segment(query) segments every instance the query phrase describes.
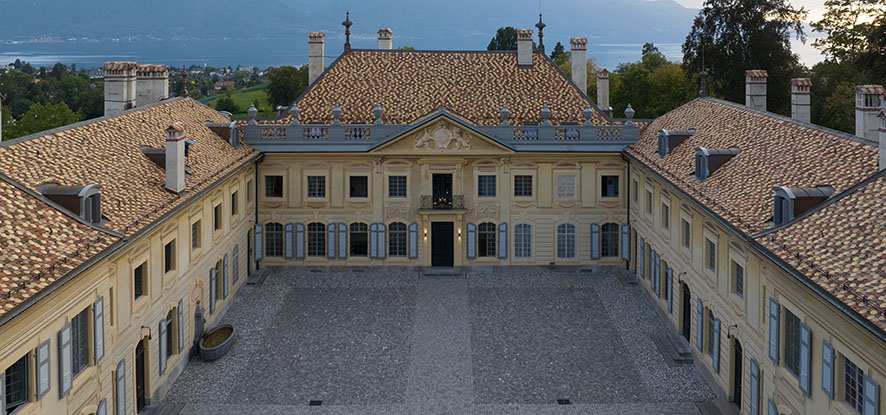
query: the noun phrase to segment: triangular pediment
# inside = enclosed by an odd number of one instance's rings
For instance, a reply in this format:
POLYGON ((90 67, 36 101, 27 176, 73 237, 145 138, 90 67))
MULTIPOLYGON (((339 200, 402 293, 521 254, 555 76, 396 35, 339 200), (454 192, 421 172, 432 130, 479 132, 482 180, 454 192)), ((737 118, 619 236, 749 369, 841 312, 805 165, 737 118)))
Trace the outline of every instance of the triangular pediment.
POLYGON ((498 142, 478 129, 450 116, 443 112, 395 136, 371 150, 372 153, 406 155, 423 154, 467 155, 480 154, 507 154, 514 153, 514 150, 498 142))

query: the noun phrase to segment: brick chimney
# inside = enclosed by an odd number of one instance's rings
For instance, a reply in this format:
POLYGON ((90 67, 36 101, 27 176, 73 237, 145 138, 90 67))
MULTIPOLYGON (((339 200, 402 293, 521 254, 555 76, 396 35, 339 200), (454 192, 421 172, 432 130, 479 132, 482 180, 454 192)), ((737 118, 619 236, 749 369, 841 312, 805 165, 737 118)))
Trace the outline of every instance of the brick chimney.
POLYGON ((533 30, 529 29, 517 29, 517 63, 519 67, 532 67, 533 63, 533 43, 532 38, 533 30))
POLYGON ((886 109, 882 109, 878 115, 879 121, 879 169, 882 170, 886 169, 886 109))
POLYGON ((325 32, 308 32, 309 48, 308 54, 309 56, 309 76, 308 83, 311 84, 320 76, 324 69, 325 39, 325 32))
POLYGON ((767 111, 767 83, 768 73, 764 70, 748 70, 746 73, 746 106, 758 110, 763 111, 767 111))
POLYGON ((393 50, 393 31, 389 28, 383 28, 378 31, 378 50, 393 50))
POLYGON ((586 51, 587 39, 583 37, 570 39, 571 49, 571 64, 572 80, 584 94, 587 94, 587 64, 586 51))
POLYGON ((166 176, 165 187, 176 193, 180 193, 185 188, 185 161, 186 155, 184 133, 184 129, 181 123, 175 123, 166 128, 165 169, 166 176))
POLYGON ((163 65, 139 65, 137 71, 137 79, 136 86, 137 93, 136 102, 136 106, 141 106, 161 101, 169 97, 169 70, 167 66, 163 65))
POLYGON ((810 78, 795 78, 791 80, 791 113, 794 120, 810 123, 811 121, 811 98, 810 94, 811 82, 810 78))
POLYGON ((103 65, 104 79, 104 111, 105 115, 117 115, 124 111, 136 107, 136 82, 138 65, 134 62, 108 62, 103 65))
POLYGON ((598 68, 596 72, 597 86, 597 104, 601 111, 603 111, 608 117, 612 117, 612 109, 609 102, 609 72, 604 68, 598 68))
POLYGON ((872 141, 877 141, 879 138, 877 117, 881 110, 886 107, 886 90, 880 85, 860 85, 855 88, 856 100, 856 136, 860 138, 865 138, 872 141))

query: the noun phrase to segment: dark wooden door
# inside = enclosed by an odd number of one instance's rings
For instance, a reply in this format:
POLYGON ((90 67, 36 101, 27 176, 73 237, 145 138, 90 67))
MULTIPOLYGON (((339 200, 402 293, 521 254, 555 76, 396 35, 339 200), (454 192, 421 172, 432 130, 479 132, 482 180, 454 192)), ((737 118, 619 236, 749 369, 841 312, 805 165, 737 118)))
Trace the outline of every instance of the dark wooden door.
POLYGON ((145 407, 145 368, 144 345, 144 339, 138 343, 135 352, 135 373, 136 395, 136 407, 138 413, 145 407))
POLYGON ((689 289, 686 284, 681 284, 682 288, 682 334, 685 339, 690 342, 691 322, 691 294, 689 289))
POLYGON ((454 263, 454 240, 453 236, 454 226, 452 222, 432 222, 431 232, 432 242, 432 267, 452 267, 454 263))
POLYGON ((733 401, 739 409, 741 407, 742 396, 743 364, 743 351, 740 343, 737 339, 734 343, 733 366, 734 385, 733 392, 733 401))

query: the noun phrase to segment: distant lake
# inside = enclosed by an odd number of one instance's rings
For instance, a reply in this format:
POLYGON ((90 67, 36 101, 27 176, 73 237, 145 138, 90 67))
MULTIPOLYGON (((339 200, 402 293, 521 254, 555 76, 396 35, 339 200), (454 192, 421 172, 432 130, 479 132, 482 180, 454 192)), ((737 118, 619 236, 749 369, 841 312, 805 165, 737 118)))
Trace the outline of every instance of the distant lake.
MULTIPOLYGON (((167 40, 145 41, 75 40, 46 42, 0 43, 0 64, 13 63, 17 58, 37 66, 51 66, 58 62, 85 68, 101 66, 105 61, 128 60, 143 63, 164 64, 172 66, 208 65, 222 67, 239 65, 264 67, 286 65, 301 65, 307 63, 307 43, 304 38, 292 39, 226 40, 195 40, 179 41, 167 40)), ((642 44, 598 44, 588 43, 588 56, 596 58, 597 63, 613 71, 618 63, 639 60, 642 44)), ((671 60, 678 61, 682 58, 681 45, 674 43, 656 43, 657 47, 671 60)), ((341 53, 341 47, 336 39, 327 39, 327 65, 341 53)), ((362 40, 354 42, 354 48, 376 48, 374 41, 362 40)), ((484 41, 479 41, 477 45, 484 45, 484 41)), ((552 46, 547 45, 549 53, 552 46)))

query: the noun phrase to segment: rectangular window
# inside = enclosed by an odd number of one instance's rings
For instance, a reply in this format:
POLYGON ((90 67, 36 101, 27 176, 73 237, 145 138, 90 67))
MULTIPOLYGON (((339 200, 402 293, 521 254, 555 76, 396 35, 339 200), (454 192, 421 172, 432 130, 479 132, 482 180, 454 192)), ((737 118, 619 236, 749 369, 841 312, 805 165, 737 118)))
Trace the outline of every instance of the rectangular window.
POLYGON ((266 197, 283 197, 283 176, 265 176, 266 193, 266 197))
POLYGON ((247 202, 251 202, 252 200, 253 188, 253 184, 252 180, 248 180, 247 183, 246 192, 246 196, 247 202))
POLYGON ((710 309, 706 309, 707 313, 707 353, 712 356, 714 352, 714 321, 715 319, 713 313, 710 309))
POLYGON ((388 176, 388 182, 389 198, 407 198, 407 176, 388 176))
POLYGON ((175 242, 176 241, 172 240, 164 246, 164 272, 167 273, 175 269, 175 242))
POLYGON ((706 268, 712 271, 716 272, 716 246, 714 242, 709 239, 706 239, 705 253, 706 257, 706 268))
POLYGON ((528 175, 515 175, 514 178, 514 197, 532 197, 532 176, 528 175))
POLYGON ((557 257, 559 258, 566 259, 575 258, 575 246, 576 236, 575 225, 571 224, 560 224, 557 229, 557 257))
POLYGON ((565 199, 574 199, 576 196, 576 183, 575 176, 558 176, 557 181, 557 192, 558 198, 565 199))
POLYGON ((800 344, 801 340, 800 335, 800 322, 799 318, 785 308, 784 316, 785 330, 784 340, 785 342, 784 346, 785 366, 788 370, 796 376, 799 376, 800 370, 800 344))
POLYGON ((89 346, 91 342, 89 335, 89 308, 87 307, 71 320, 72 341, 71 345, 72 349, 72 369, 73 377, 75 377, 85 369, 89 364, 90 351, 89 346))
POLYGON ((653 195, 652 191, 648 190, 646 192, 647 209, 647 214, 652 215, 653 211, 653 195))
POLYGON ((225 272, 223 260, 218 260, 215 266, 216 274, 217 278, 215 286, 215 291, 214 295, 216 300, 220 300, 223 299, 223 292, 225 283, 225 279, 224 272, 225 272))
POLYGON ((496 253, 496 226, 492 223, 481 223, 478 227, 477 235, 478 255, 480 257, 495 257, 496 253))
POLYGON ((166 317, 166 357, 172 356, 173 352, 173 341, 175 337, 173 322, 173 314, 174 316, 173 310, 168 313, 166 317))
POLYGON ((635 179, 633 182, 633 201, 636 203, 640 202, 639 201, 639 194, 638 183, 635 179))
POLYGON ((146 287, 145 288, 146 269, 147 263, 145 262, 140 265, 134 269, 133 274, 133 287, 134 299, 139 299, 143 294, 144 296, 146 287))
POLYGON ((619 195, 618 191, 619 183, 619 176, 602 176, 601 183, 601 187, 602 197, 618 197, 619 195))
POLYGON ((740 297, 743 297, 744 289, 744 268, 740 264, 733 262, 733 273, 734 293, 740 297))
POLYGON ((326 198, 325 185, 325 176, 308 176, 307 197, 310 198, 326 198))
POLYGON ((192 246, 192 251, 201 247, 201 221, 199 220, 192 224, 191 230, 192 246))
POLYGON ((602 257, 617 257, 619 250, 619 226, 614 223, 607 223, 602 226, 601 245, 601 251, 602 257))
POLYGON ((662 204, 662 225, 665 230, 669 230, 670 209, 668 205, 663 203, 662 204))
POLYGON ((350 225, 350 256, 361 256, 363 257, 368 256, 368 248, 369 230, 367 225, 363 223, 354 223, 350 225))
POLYGON ((496 197, 496 176, 492 175, 479 175, 478 178, 478 197, 496 197))
POLYGON ((368 198, 368 176, 349 176, 349 194, 351 198, 368 198))
POLYGON ((859 413, 863 413, 864 399, 864 375, 863 371, 847 358, 844 357, 844 398, 845 402, 859 413))
POLYGON ((238 192, 233 192, 231 196, 231 215, 235 217, 238 213, 238 192))
POLYGON ((222 208, 221 204, 219 204, 214 207, 213 227, 216 231, 221 229, 222 225, 222 208))
POLYGON ((532 234, 531 225, 527 224, 516 224, 514 231, 514 255, 518 258, 530 258, 532 255, 532 250, 531 246, 532 242, 532 234))
MULTIPOLYGON (((21 358, 5 370, 4 378, 5 386, 5 413, 10 414, 21 406, 29 402, 29 355, 26 355, 21 358)), ((4 400, 0 399, 0 404, 3 404, 4 400)))
POLYGON ((690 248, 691 244, 691 226, 689 222, 684 219, 681 219, 682 223, 682 240, 684 248, 690 248))
POLYGON ((399 223, 392 223, 389 227, 389 256, 394 257, 405 257, 407 254, 407 228, 405 224, 399 223))

